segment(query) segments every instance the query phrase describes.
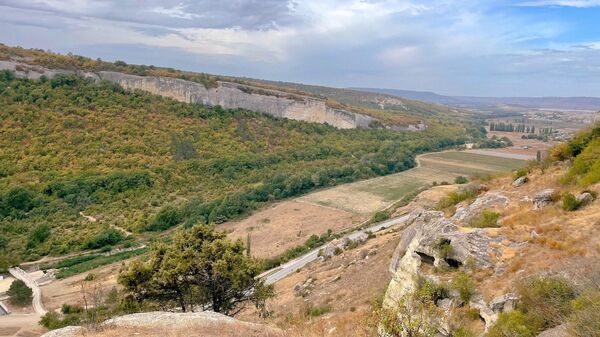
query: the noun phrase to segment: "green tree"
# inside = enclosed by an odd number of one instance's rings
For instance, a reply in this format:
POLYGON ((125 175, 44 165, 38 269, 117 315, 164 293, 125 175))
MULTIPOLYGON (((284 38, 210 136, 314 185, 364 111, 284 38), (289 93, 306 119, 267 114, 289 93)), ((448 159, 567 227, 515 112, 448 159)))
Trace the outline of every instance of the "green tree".
POLYGON ((208 225, 197 225, 188 230, 181 230, 175 234, 170 244, 160 243, 154 246, 146 259, 133 262, 121 272, 118 279, 123 288, 126 300, 141 304, 156 305, 162 307, 177 307, 184 311, 189 311, 199 307, 208 308, 214 311, 233 315, 240 311, 247 303, 252 303, 262 310, 266 299, 274 295, 272 287, 265 285, 263 281, 256 278, 261 268, 258 261, 246 256, 244 244, 239 240, 232 243, 223 232, 215 232, 213 227, 208 225))
POLYGON ((26 285, 23 281, 19 280, 12 281, 12 283, 7 292, 9 299, 10 303, 14 305, 22 306, 30 304, 32 300, 32 290, 28 287, 26 285))

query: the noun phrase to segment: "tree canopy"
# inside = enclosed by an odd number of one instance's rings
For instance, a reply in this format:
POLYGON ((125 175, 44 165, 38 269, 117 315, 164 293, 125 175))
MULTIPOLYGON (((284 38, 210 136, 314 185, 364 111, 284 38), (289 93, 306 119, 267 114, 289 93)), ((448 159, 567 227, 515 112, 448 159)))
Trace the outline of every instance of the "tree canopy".
POLYGON ((171 243, 159 243, 153 246, 148 256, 133 262, 120 272, 118 282, 122 285, 126 300, 141 306, 165 308, 178 308, 184 311, 207 309, 230 315, 239 312, 247 303, 252 303, 263 311, 265 300, 273 295, 272 287, 264 284, 262 280, 256 278, 260 271, 259 261, 245 255, 245 248, 242 242, 229 240, 224 232, 216 232, 211 225, 197 225, 187 230, 181 230, 175 234, 171 243))

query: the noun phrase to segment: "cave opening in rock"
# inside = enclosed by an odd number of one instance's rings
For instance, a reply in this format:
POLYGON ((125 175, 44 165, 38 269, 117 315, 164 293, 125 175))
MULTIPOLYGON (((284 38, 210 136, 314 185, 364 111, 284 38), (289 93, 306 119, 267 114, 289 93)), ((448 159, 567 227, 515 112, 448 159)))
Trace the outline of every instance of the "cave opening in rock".
POLYGON ((424 252, 415 251, 416 254, 420 256, 421 261, 428 264, 433 265, 435 261, 435 259, 433 256, 423 253, 424 252))
POLYGON ((462 262, 452 258, 444 258, 445 262, 452 268, 458 269, 459 268, 462 266, 462 262))

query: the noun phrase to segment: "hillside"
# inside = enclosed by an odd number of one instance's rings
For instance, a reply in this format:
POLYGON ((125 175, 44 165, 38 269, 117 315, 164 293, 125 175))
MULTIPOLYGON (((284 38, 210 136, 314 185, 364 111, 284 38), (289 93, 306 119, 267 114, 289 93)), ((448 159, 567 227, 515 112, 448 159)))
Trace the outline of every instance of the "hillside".
POLYGON ((37 81, 15 78, 11 72, 3 71, 0 81, 2 132, 0 151, 2 162, 0 184, 2 199, 1 221, 3 265, 22 259, 32 260, 47 254, 55 255, 122 244, 131 245, 134 238, 125 238, 123 232, 161 231, 181 223, 209 222, 218 223, 245 214, 262 203, 299 194, 316 188, 400 171, 413 166, 415 154, 462 143, 465 139, 461 126, 455 123, 432 123, 427 131, 419 133, 361 129, 341 130, 325 125, 292 121, 243 110, 231 110, 187 104, 137 91, 129 92, 113 84, 72 76, 58 76, 50 80, 43 78, 37 81), (94 220, 81 215, 94 214, 94 220))
POLYGON ((74 55, 62 55, 40 50, 11 47, 0 44, 0 69, 7 69, 17 72, 20 76, 35 79, 43 75, 48 76, 63 73, 77 73, 87 77, 93 77, 118 83, 127 89, 141 89, 156 94, 165 95, 187 103, 196 103, 222 106, 228 108, 244 108, 281 117, 312 122, 326 123, 341 128, 374 128, 413 129, 430 117, 438 117, 446 120, 465 114, 461 111, 419 102, 400 99, 396 97, 341 89, 243 78, 229 77, 190 72, 144 65, 130 65, 120 61, 112 63, 74 55))

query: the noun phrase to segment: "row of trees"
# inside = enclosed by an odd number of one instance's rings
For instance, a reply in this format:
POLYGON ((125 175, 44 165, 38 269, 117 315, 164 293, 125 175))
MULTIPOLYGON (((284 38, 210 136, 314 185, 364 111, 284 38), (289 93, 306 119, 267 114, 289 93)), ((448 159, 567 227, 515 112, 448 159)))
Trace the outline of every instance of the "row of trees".
POLYGON ((554 131, 552 127, 544 127, 536 129, 534 125, 517 124, 500 122, 496 123, 497 122, 490 122, 489 127, 490 131, 495 131, 514 132, 532 134, 537 134, 541 135, 545 135, 552 134, 554 131))

